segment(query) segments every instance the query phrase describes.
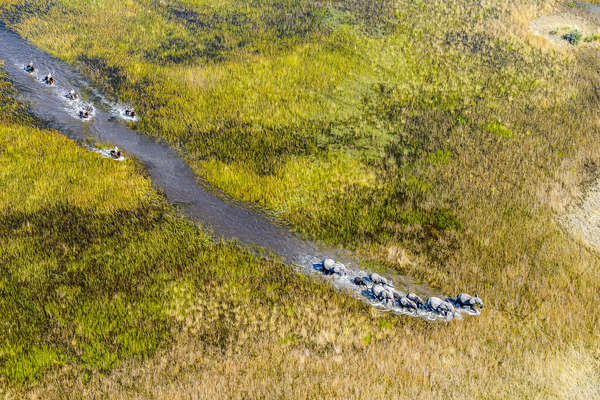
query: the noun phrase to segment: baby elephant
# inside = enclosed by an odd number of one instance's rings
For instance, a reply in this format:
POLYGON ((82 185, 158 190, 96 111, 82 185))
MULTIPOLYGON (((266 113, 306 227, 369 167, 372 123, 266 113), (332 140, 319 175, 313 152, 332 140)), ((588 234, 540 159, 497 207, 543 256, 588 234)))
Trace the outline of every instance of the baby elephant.
POLYGON ((454 300, 455 304, 460 307, 466 307, 470 308, 474 312, 478 311, 476 307, 478 306, 483 309, 484 305, 483 302, 478 295, 472 296, 466 293, 459 293, 454 300))
POLYGON ((453 317, 456 313, 454 306, 449 302, 441 299, 437 297, 430 297, 427 301, 425 306, 428 310, 436 312, 445 317, 453 317))
POLYGON ((359 277, 354 277, 356 278, 352 279, 352 283, 358 286, 367 286, 367 283, 363 278, 359 277))

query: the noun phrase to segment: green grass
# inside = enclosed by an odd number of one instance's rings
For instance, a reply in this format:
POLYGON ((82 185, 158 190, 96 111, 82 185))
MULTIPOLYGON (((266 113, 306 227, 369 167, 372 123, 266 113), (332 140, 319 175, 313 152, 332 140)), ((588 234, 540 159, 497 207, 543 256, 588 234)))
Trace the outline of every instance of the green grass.
MULTIPOLYGON (((12 100, 13 90, 4 80, 1 89, 0 120, 0 183, 3 189, 0 199, 0 267, 2 271, 0 308, 4 317, 0 329, 3 339, 0 349, 0 374, 12 381, 25 382, 36 380, 45 371, 71 360, 80 360, 86 367, 104 370, 113 366, 125 356, 144 356, 155 350, 167 332, 167 320, 161 310, 159 292, 164 277, 160 279, 160 270, 149 272, 146 268, 152 264, 151 255, 136 250, 130 243, 151 243, 154 225, 165 218, 166 209, 152 192, 148 181, 139 175, 134 167, 112 165, 81 149, 54 132, 42 131, 26 125, 37 122, 27 115, 26 108, 12 100), (148 291, 141 294, 137 287, 143 283, 148 285, 148 291)), ((153 248, 169 253, 164 244, 154 243, 153 248)))
POLYGON ((504 126, 500 123, 496 121, 492 122, 491 122, 486 125, 486 130, 491 133, 505 138, 510 138, 512 135, 512 131, 508 128, 504 126))
MULTIPOLYGON (((38 341, 26 347, 32 354, 22 358, 31 371, 65 359, 112 371, 89 384, 100 397, 134 397, 139 389, 156 397, 215 396, 237 390, 247 397, 355 397, 366 390, 371 398, 408 397, 453 398, 593 398, 598 391, 598 255, 567 235, 558 220, 586 183, 596 175, 599 156, 597 103, 598 59, 591 45, 567 50, 542 46, 527 32, 526 16, 559 14, 564 9, 548 2, 494 0, 478 7, 467 1, 333 2, 250 2, 103 0, 92 3, 80 1, 32 2, 5 2, 4 20, 31 42, 78 66, 108 94, 134 104, 140 112, 139 130, 174 145, 199 175, 237 199, 246 200, 275 213, 305 235, 352 248, 365 257, 432 284, 443 292, 476 291, 487 303, 482 317, 442 327, 399 317, 375 323, 362 306, 277 267, 234 261, 225 249, 201 270, 194 262, 203 240, 189 238, 193 229, 144 197, 143 180, 131 186, 126 197, 111 197, 110 181, 88 182, 97 193, 83 201, 84 189, 57 210, 25 190, 11 207, 20 209, 16 222, 29 206, 53 218, 38 218, 32 235, 40 240, 48 223, 62 215, 107 218, 123 215, 130 229, 110 231, 127 265, 124 282, 147 285, 149 291, 134 292, 124 300, 110 291, 72 302, 87 304, 84 313, 66 313, 68 326, 82 325, 81 340, 73 344, 43 323, 21 324, 37 333, 38 341), (98 299, 110 300, 116 313, 98 319, 118 319, 124 337, 99 324, 112 343, 90 334, 87 312, 104 315, 98 299), (132 339, 126 334, 139 324, 148 328, 150 342, 132 339), (159 260, 153 250, 164 234, 170 244, 162 248, 175 259, 159 260), (142 306, 140 314, 129 314, 126 301, 142 306), (163 307, 154 293, 168 293, 169 307, 163 307), (89 346, 93 357, 83 360, 78 346, 89 346), (136 381, 127 386, 129 370, 137 371, 136 381), (167 334, 178 325, 185 334, 167 334), (137 265, 137 257, 156 265, 137 265), (47 336, 61 345, 48 344, 47 336)), ((39 285, 55 282, 41 273, 70 265, 79 226, 62 240, 40 247, 25 249, 37 268, 28 275, 39 285)), ((42 377, 36 387, 56 398, 83 390, 78 373, 61 372, 54 378, 42 377)), ((107 272, 95 272, 98 281, 114 279, 121 265, 97 256, 107 250, 86 246, 92 252, 77 268, 90 268, 101 260, 107 272)), ((112 166, 112 173, 136 182, 133 165, 112 166)), ((46 182, 54 197, 61 193, 46 182)), ((109 228, 101 225, 92 238, 109 228)), ((25 173, 28 186, 36 182, 25 173)), ((30 236, 21 232, 19 244, 30 236)))
MULTIPOLYGON (((230 244, 212 242, 206 234, 171 211, 132 162, 116 163, 86 151, 58 133, 31 127, 36 121, 27 115, 27 109, 12 99, 14 91, 6 81, 2 81, 0 111, 0 185, 3 189, 0 198, 0 311, 2 315, 0 326, 0 381, 12 385, 31 384, 49 373, 70 365, 80 370, 82 375, 90 377, 99 372, 107 373, 126 359, 144 359, 171 342, 189 309, 181 307, 178 298, 195 293, 204 293, 205 323, 195 326, 196 333, 205 345, 222 348, 237 335, 220 312, 210 316, 224 304, 258 310, 275 302, 286 304, 289 292, 301 295, 302 278, 283 265, 265 262, 230 244)), ((327 287, 308 283, 308 287, 321 291, 327 287)))
POLYGON ((557 60, 532 50, 516 38, 490 35, 482 27, 496 15, 487 12, 457 19, 440 31, 434 24, 415 23, 412 16, 419 12, 422 21, 432 21, 450 5, 411 3, 395 7, 390 1, 362 2, 279 2, 141 1, 123 3, 109 0, 96 4, 57 1, 53 7, 28 13, 9 6, 4 17, 22 34, 61 58, 76 64, 114 96, 132 103, 141 111, 140 131, 162 138, 179 148, 196 172, 229 195, 272 211, 308 236, 352 247, 363 245, 365 239, 379 243, 406 237, 406 232, 419 232, 420 240, 429 236, 431 218, 404 218, 405 214, 451 210, 455 198, 432 197, 434 183, 453 162, 439 164, 426 162, 435 152, 457 153, 470 138, 489 127, 483 116, 503 117, 499 102, 510 99, 522 109, 529 104, 525 99, 544 92, 543 83, 553 75, 557 60), (117 20, 121 29, 112 29, 117 20))
MULTIPOLYGON (((51 36, 52 28, 37 38, 40 44, 48 39, 54 43, 49 50, 81 67, 118 97, 133 101, 143 114, 139 129, 164 138, 180 147, 198 173, 228 193, 272 210, 309 235, 340 243, 348 243, 358 230, 372 237, 394 235, 391 231, 379 233, 382 216, 363 223, 345 221, 344 210, 369 208, 363 195, 347 197, 342 187, 352 186, 355 179, 352 173, 339 177, 344 186, 329 185, 324 174, 318 181, 308 182, 312 159, 323 170, 335 168, 335 160, 343 158, 350 171, 360 171, 379 180, 388 181, 380 172, 383 160, 397 157, 398 153, 442 150, 411 137, 412 124, 419 126, 418 113, 433 106, 441 112, 455 113, 458 99, 472 88, 460 87, 441 93, 429 80, 440 66, 433 58, 424 59, 413 41, 414 31, 397 30, 397 18, 388 2, 365 2, 333 3, 328 7, 315 2, 274 3, 262 1, 242 6, 236 2, 164 2, 155 10, 143 2, 107 2, 101 7, 74 2, 58 3, 48 11, 48 17, 60 23, 61 39, 57 42, 51 36), (289 208, 287 198, 269 199, 269 182, 282 186, 308 187, 314 184, 323 188, 309 195, 304 188, 294 197, 302 203, 289 208), (222 164, 249 179, 245 184, 219 177, 222 164), (78 12, 88 13, 86 36, 79 36, 80 26, 66 16, 78 12), (113 30, 101 21, 117 17, 124 30, 113 30), (281 180, 288 171, 295 175, 296 180, 281 180), (213 48, 215 37, 223 38, 221 47, 213 48), (314 209, 313 204, 320 204, 326 215, 314 209), (398 143, 397 132, 407 136, 398 143), (400 82, 411 79, 410 86, 400 82)), ((389 205, 366 212, 393 218, 397 206, 409 210, 416 207, 403 199, 406 188, 396 184, 384 188, 371 184, 367 189, 389 205)), ((26 25, 35 30, 43 29, 48 24, 34 15, 26 25)), ((24 14, 13 8, 8 17, 24 14)), ((443 72, 455 73, 449 65, 443 72)), ((459 55, 449 52, 452 60, 459 55)))

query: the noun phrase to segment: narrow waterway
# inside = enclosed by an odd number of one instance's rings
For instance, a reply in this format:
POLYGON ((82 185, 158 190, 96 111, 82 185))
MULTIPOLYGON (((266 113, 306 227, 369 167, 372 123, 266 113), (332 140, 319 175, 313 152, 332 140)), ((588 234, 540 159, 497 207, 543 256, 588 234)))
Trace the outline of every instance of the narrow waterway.
MULTIPOLYGON (((234 239, 249 247, 258 247, 272 251, 305 272, 326 276, 335 287, 346 289, 355 296, 373 305, 388 311, 434 319, 440 316, 435 313, 422 311, 416 313, 387 300, 376 299, 368 286, 352 283, 355 278, 368 276, 368 272, 362 271, 354 264, 342 274, 324 274, 317 264, 323 257, 343 258, 333 250, 323 248, 300 238, 287 228, 268 216, 243 204, 225 199, 212 192, 207 184, 199 181, 197 176, 172 148, 130 128, 124 115, 125 107, 107 100, 93 88, 79 72, 69 65, 34 47, 13 32, 0 25, 0 57, 11 80, 20 93, 20 99, 29 104, 37 117, 49 123, 50 127, 58 130, 73 139, 83 142, 89 140, 117 145, 128 154, 133 155, 144 165, 154 186, 162 192, 170 203, 177 205, 186 216, 212 230, 217 238, 234 239), (80 119, 78 112, 89 103, 95 107, 93 115, 87 120, 80 119), (84 99, 73 102, 67 99, 66 94, 72 89, 85 94, 84 99), (50 87, 41 81, 49 72, 55 77, 55 84, 50 87), (32 74, 26 72, 23 67, 30 61, 34 63, 36 71, 32 74)), ((391 279, 397 291, 411 291, 423 296, 432 295, 431 290, 425 286, 417 284, 408 277, 395 275, 391 279)), ((366 282, 373 285, 367 277, 366 282)))
POLYGON ((125 150, 127 154, 133 155, 144 164, 154 185, 164 193, 169 202, 178 205, 188 217, 211 228, 217 236, 222 236, 227 239, 236 239, 245 244, 251 244, 270 249, 292 263, 300 263, 308 255, 316 255, 316 247, 291 234, 289 230, 275 224, 267 216, 236 203, 224 200, 199 183, 197 175, 192 171, 173 149, 129 128, 123 119, 119 117, 121 107, 115 107, 98 95, 80 74, 68 65, 35 48, 10 31, 0 27, 0 56, 5 62, 4 68, 20 93, 23 100, 30 104, 37 117, 50 123, 51 127, 61 131, 74 139, 82 141, 89 138, 95 141, 114 144, 125 150), (88 120, 82 120, 77 114, 84 104, 70 101, 64 96, 72 89, 87 94, 86 98, 95 108, 94 115, 88 120), (40 81, 49 72, 53 74, 56 83, 49 87, 40 81), (37 68, 34 74, 25 73, 23 66, 32 60, 37 68))

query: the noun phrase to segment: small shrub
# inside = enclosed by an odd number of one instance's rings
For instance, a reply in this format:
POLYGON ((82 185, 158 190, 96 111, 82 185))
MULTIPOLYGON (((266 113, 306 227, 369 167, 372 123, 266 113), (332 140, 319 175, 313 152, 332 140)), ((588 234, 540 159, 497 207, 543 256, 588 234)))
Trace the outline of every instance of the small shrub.
POLYGON ((573 29, 562 36, 562 40, 563 39, 567 41, 572 45, 574 45, 574 46, 579 44, 583 37, 583 33, 577 29, 573 29))

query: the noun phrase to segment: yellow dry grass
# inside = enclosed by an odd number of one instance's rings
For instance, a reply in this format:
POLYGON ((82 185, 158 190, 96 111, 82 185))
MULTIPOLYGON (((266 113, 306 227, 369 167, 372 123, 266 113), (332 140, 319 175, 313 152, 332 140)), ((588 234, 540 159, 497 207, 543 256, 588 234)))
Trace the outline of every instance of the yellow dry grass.
MULTIPOLYGON (((548 74, 540 76, 526 96, 517 88, 500 99, 487 99, 485 111, 473 111, 472 120, 499 117, 497 136, 481 127, 459 127, 446 140, 459 150, 442 169, 425 163, 417 173, 430 179, 435 190, 424 196, 423 205, 446 204, 443 199, 450 199, 463 228, 421 248, 410 242, 410 250, 393 239, 379 243, 364 243, 359 250, 364 256, 431 283, 447 292, 468 288, 481 294, 487 303, 482 316, 442 325, 379 314, 316 283, 309 291, 290 284, 274 302, 238 303, 230 299, 252 298, 252 290, 243 293, 211 288, 198 292, 180 281, 164 294, 171 312, 184 326, 173 333, 173 344, 145 360, 128 360, 107 374, 94 374, 89 382, 76 364, 51 372, 32 386, 5 389, 7 398, 234 398, 495 399, 591 399, 599 397, 600 367, 600 315, 597 304, 600 287, 600 259, 597 253, 571 237, 558 220, 596 176, 600 158, 599 130, 595 86, 600 79, 598 60, 593 48, 557 49, 529 32, 529 20, 565 11, 553 2, 510 2, 510 15, 491 26, 473 27, 477 33, 487 30, 502 38, 523 37, 528 45, 546 55, 548 74), (205 341, 202 332, 226 326, 222 348, 205 341)), ((294 158, 278 174, 261 176, 245 170, 242 164, 207 161, 205 174, 228 188, 235 195, 276 207, 319 204, 301 184, 305 173, 323 173, 312 163, 294 158), (294 202, 294 194, 307 200, 294 202)), ((272 112, 278 92, 268 79, 269 61, 257 57, 240 66, 232 65, 210 82, 192 66, 168 71, 172 79, 190 86, 197 92, 218 90, 221 78, 234 87, 230 71, 257 70, 259 77, 246 77, 248 84, 263 88, 271 100, 266 108, 258 97, 246 102, 242 112, 256 119, 272 112)), ((344 181, 373 186, 378 182, 358 163, 349 165, 337 156, 320 160, 337 166, 330 183, 342 187, 344 181)), ((471 78, 467 72, 445 86, 449 92, 458 91, 471 78)), ((53 47, 49 38, 28 27, 31 36, 40 45, 53 47)), ((453 7, 473 7, 473 3, 453 2, 439 6, 450 16, 453 7)), ((443 32, 448 17, 430 20, 429 24, 443 32)), ((431 77, 431 89, 441 84, 447 77, 443 73, 431 77)), ((319 112, 313 103, 299 109, 307 114, 319 112)), ((427 48, 433 54, 443 54, 444 46, 427 48)), ((193 113, 211 108, 201 101, 193 113)), ((278 275, 262 284, 278 286, 278 275)), ((469 56, 455 58, 468 65, 469 56)), ((62 55, 66 59, 73 57, 67 48, 62 55)), ((538 54, 523 51, 525 58, 538 54)))

